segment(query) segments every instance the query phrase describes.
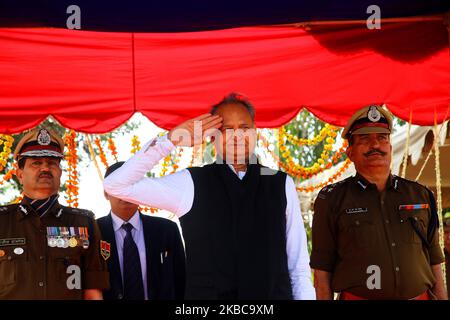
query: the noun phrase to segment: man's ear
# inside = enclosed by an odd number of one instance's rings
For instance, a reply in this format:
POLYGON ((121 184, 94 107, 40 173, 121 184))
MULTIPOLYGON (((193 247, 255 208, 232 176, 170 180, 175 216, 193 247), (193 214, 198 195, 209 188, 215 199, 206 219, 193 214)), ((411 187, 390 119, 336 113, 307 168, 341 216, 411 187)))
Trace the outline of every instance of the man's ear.
POLYGON ((345 151, 349 159, 353 161, 352 156, 352 146, 348 146, 346 149, 346 151, 345 151))
POLYGON ((17 178, 22 186, 23 183, 22 181, 23 175, 23 169, 18 168, 16 171, 16 173, 15 173, 17 178))

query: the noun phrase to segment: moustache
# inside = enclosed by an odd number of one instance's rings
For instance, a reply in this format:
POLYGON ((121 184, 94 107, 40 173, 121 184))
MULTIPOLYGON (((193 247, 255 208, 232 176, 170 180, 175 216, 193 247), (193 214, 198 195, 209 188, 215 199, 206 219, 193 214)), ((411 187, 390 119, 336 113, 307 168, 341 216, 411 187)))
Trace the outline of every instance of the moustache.
POLYGON ((53 178, 53 175, 52 174, 48 172, 44 172, 44 173, 39 174, 39 178, 47 177, 48 178, 53 178))
POLYGON ((384 152, 378 149, 373 149, 363 155, 366 157, 370 156, 374 154, 378 154, 382 156, 385 156, 386 154, 386 152, 384 152))

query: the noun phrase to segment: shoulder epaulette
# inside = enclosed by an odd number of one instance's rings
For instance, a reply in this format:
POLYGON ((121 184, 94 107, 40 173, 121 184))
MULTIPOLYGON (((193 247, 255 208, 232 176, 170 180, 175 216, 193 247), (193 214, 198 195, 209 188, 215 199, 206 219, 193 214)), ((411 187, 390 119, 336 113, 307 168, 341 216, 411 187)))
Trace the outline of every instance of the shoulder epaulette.
POLYGON ((95 219, 95 214, 91 211, 89 210, 76 208, 64 207, 64 212, 70 213, 78 215, 86 216, 92 219, 95 219))
POLYGON ((0 214, 5 214, 16 210, 18 206, 18 204, 10 204, 8 205, 0 206, 0 214))

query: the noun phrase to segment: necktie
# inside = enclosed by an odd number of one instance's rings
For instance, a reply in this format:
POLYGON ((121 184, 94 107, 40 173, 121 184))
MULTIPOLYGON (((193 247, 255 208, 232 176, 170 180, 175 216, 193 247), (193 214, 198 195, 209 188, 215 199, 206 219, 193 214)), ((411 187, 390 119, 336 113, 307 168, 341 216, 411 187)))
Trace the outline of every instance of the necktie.
POLYGON ((121 226, 126 231, 126 235, 124 239, 123 256, 123 263, 124 271, 123 269, 124 285, 124 299, 133 300, 142 300, 145 298, 144 293, 142 273, 138 249, 136 244, 133 239, 131 232, 133 227, 130 223, 126 223, 121 226))

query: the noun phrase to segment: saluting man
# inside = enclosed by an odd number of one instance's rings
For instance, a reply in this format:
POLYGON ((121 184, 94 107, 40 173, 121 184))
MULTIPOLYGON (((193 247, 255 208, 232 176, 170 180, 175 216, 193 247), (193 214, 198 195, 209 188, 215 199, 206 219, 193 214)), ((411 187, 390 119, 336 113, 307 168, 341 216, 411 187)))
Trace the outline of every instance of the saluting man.
POLYGON ((312 232, 312 252, 310 265, 315 271, 314 281, 318 299, 332 299, 335 292, 340 292, 340 299, 347 300, 374 299, 446 299, 447 295, 444 288, 441 264, 444 260, 443 252, 439 245, 437 228, 438 222, 435 199, 431 191, 418 183, 392 175, 390 171, 392 146, 390 140, 390 135, 392 128, 392 116, 380 106, 370 106, 357 111, 349 121, 341 134, 349 143, 347 155, 354 163, 357 173, 356 175, 322 189, 315 202, 312 232))
POLYGON ((170 131, 168 135, 151 140, 138 153, 105 179, 104 186, 107 193, 125 201, 157 207, 174 212, 180 219, 186 247, 186 299, 244 300, 249 299, 266 300, 315 299, 315 293, 312 286, 305 231, 293 180, 284 173, 270 170, 257 163, 254 153, 256 138, 254 117, 256 112, 250 102, 239 94, 232 93, 211 108, 211 112, 183 123, 170 131), (176 173, 159 178, 146 178, 145 173, 178 146, 192 146, 197 136, 201 140, 209 134, 213 136, 218 159, 214 164, 182 170, 176 173), (197 122, 201 124, 199 132, 195 129, 197 122))
POLYGON ((64 141, 56 134, 46 129, 31 130, 20 140, 14 152, 14 158, 18 163, 17 177, 22 185, 24 197, 21 203, 0 207, 0 299, 102 299, 102 289, 109 288, 109 277, 105 261, 100 255, 100 234, 92 212, 85 210, 66 207, 58 203, 58 192, 62 170, 59 163, 63 157, 64 141))

